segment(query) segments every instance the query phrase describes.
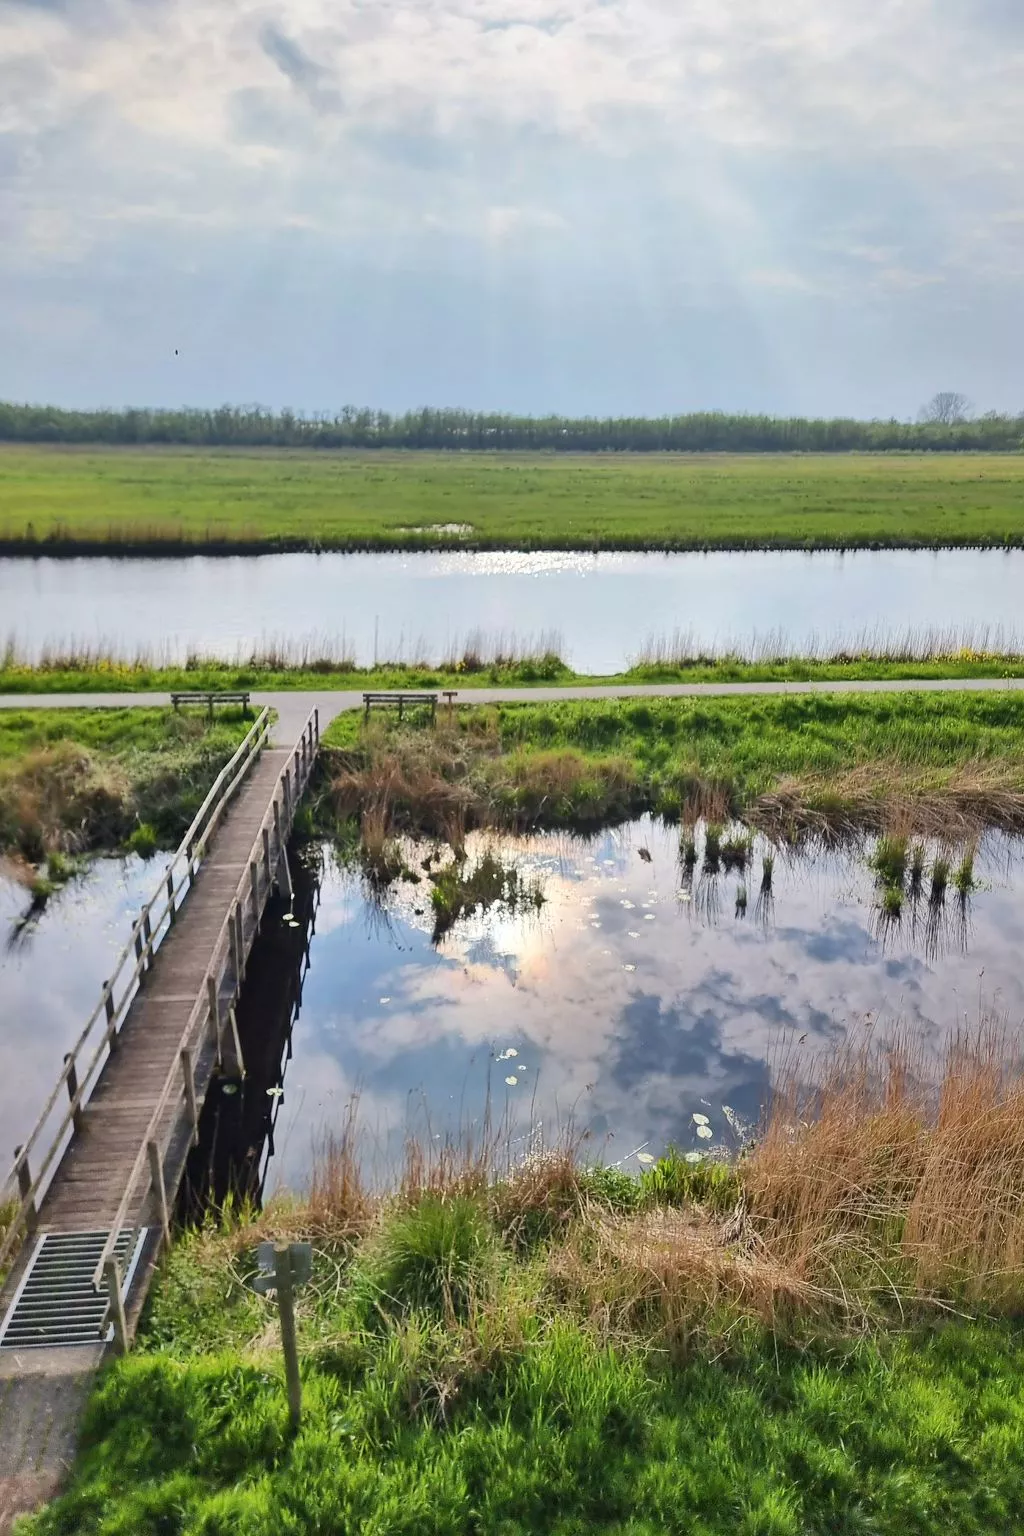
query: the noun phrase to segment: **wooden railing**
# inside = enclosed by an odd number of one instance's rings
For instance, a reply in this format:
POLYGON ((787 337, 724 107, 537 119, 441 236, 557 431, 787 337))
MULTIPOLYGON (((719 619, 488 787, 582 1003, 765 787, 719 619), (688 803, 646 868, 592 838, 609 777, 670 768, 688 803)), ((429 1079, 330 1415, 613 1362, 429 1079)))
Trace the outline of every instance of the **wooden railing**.
POLYGON ((26 1142, 16 1149, 8 1182, 20 1204, 0 1248, 0 1270, 27 1230, 32 1231, 37 1224, 39 1204, 54 1166, 67 1145, 68 1133, 81 1127, 83 1111, 109 1053, 117 1050, 119 1032, 164 932, 175 922, 180 902, 191 886, 205 856, 208 844, 235 792, 268 741, 270 725, 269 711, 264 708, 229 761, 221 770, 166 869, 156 893, 142 909, 94 1009, 71 1051, 65 1055, 61 1072, 26 1142), (66 1110, 55 1129, 48 1124, 63 1093, 69 1098, 66 1110))
MULTIPOLYGON (((200 1052, 213 1043, 221 1060, 225 1029, 235 1021, 232 1007, 227 1018, 221 1004, 224 980, 233 997, 242 981, 246 957, 246 932, 250 925, 255 938, 262 911, 275 880, 302 794, 308 785, 319 746, 319 716, 315 709, 309 717, 293 754, 282 771, 252 848, 247 873, 241 878, 218 936, 211 964, 179 1042, 179 1046, 147 1126, 93 1278, 96 1288, 106 1285, 117 1346, 125 1351, 129 1339, 123 1304, 123 1278, 115 1251, 120 1233, 130 1225, 138 1230, 140 1209, 152 1189, 159 1226, 159 1244, 169 1243, 172 1191, 168 1189, 164 1172, 165 1152, 185 1110, 189 1119, 192 1146, 197 1143, 200 1105, 195 1080, 195 1065, 200 1052)), ((234 1049, 240 1054, 236 1035, 234 1049)))

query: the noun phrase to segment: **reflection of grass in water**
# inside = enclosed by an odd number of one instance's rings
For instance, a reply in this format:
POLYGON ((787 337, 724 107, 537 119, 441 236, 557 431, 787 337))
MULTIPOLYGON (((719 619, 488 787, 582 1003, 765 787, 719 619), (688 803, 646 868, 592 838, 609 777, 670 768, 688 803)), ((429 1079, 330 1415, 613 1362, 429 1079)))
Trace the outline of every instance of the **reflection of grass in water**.
POLYGON ((688 875, 692 876, 697 862, 697 851, 696 840, 691 830, 681 836, 680 847, 680 857, 683 870, 688 875))
POLYGON ((545 899, 539 879, 522 876, 514 864, 504 864, 492 850, 486 850, 471 868, 459 859, 429 874, 432 885, 431 900, 434 913, 434 941, 438 941, 460 918, 478 910, 485 911, 496 904, 504 904, 510 911, 525 907, 539 910, 545 899))
POLYGON ((924 845, 920 842, 916 842, 911 851, 909 873, 909 888, 912 898, 916 899, 920 894, 922 889, 926 857, 924 845))
POLYGON ((773 852, 766 852, 762 858, 761 893, 768 894, 772 888, 775 858, 773 852))
POLYGON ((719 870, 721 861, 722 827, 716 823, 708 823, 705 829, 705 836, 703 862, 703 870, 709 875, 717 874, 719 870))
POLYGON ((721 890, 717 874, 708 874, 705 869, 694 888, 692 906, 699 920, 709 926, 718 926, 721 909, 721 890))
POLYGON ((735 913, 737 917, 743 917, 746 915, 748 899, 746 885, 742 883, 737 887, 735 905, 735 913))

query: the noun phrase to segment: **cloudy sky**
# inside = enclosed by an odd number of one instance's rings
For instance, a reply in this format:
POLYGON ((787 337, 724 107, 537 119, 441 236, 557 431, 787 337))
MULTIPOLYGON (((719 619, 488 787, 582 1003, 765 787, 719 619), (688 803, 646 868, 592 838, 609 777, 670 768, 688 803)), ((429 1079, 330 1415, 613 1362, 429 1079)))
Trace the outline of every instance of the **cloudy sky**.
POLYGON ((1024 0, 290 0, 0 0, 0 397, 80 404, 251 402, 331 411, 348 401, 400 408, 425 403, 580 413, 647 413, 702 408, 909 416, 937 388, 962 389, 982 408, 1024 409, 1024 0))

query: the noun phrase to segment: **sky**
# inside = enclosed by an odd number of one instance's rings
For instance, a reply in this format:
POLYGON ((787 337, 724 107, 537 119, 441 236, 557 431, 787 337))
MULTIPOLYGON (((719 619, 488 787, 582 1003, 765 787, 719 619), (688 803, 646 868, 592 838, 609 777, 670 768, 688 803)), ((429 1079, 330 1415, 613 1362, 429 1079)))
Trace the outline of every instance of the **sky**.
POLYGON ((575 414, 655 414, 702 409, 910 417, 938 389, 962 390, 979 409, 1024 410, 1024 0, 290 0, 0 0, 0 397, 76 406, 250 403, 332 413, 348 402, 397 410, 425 404, 575 414))

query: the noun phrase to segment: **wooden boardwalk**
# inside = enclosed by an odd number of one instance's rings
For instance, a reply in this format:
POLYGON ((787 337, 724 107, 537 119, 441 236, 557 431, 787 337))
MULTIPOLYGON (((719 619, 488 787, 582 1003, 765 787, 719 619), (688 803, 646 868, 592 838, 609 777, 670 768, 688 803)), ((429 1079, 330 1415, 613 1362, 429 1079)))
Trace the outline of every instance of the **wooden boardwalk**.
POLYGON ((267 900, 279 881, 290 886, 284 849, 320 743, 315 711, 293 748, 266 745, 266 729, 194 838, 176 854, 157 899, 141 915, 125 953, 122 999, 112 978, 63 1072, 27 1150, 20 1149, 13 1176, 22 1193, 23 1241, 0 1298, 0 1402, 0 1532, 8 1513, 51 1494, 63 1468, 87 1382, 107 1347, 127 1348, 168 1230, 168 1215, 198 1129, 199 1114, 212 1074, 243 1071, 233 1008, 267 900), (42 1297, 25 1324, 30 1286, 38 1287, 47 1243, 55 1253, 79 1252, 77 1292, 42 1297), (32 1175, 29 1152, 41 1171, 32 1175))

